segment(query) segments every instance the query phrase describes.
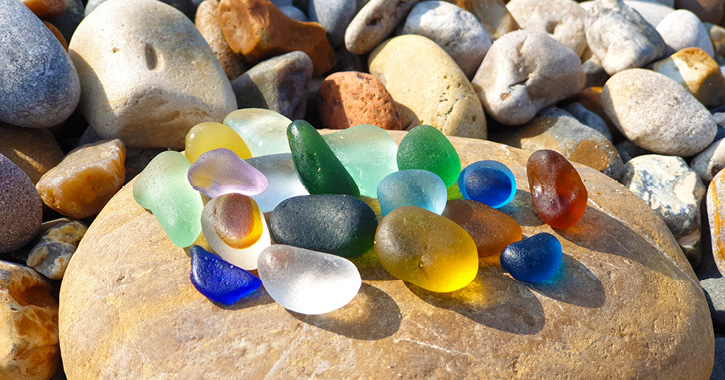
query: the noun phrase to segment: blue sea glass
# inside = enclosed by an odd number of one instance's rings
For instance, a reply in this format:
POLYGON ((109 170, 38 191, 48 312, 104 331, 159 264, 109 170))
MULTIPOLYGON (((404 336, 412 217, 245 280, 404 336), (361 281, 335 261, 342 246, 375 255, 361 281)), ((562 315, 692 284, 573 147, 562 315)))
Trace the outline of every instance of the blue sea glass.
POLYGON ((561 265, 563 254, 561 245, 557 238, 548 233, 540 233, 526 239, 511 244, 505 248, 501 254, 500 260, 502 267, 516 279, 521 281, 532 282, 541 282, 550 279, 557 271, 561 265))
POLYGON ((415 206, 435 213, 440 215, 443 211, 445 207, 448 195, 446 187, 442 179, 437 175, 429 171, 416 169, 397 171, 385 177, 379 184, 377 188, 377 195, 383 217, 396 208, 407 206, 415 206))
POLYGON ((261 280, 250 273, 223 260, 218 256, 209 252, 196 244, 190 249, 191 257, 191 270, 190 277, 192 283, 198 291, 212 301, 227 305, 231 305, 235 303, 245 296, 257 290, 261 285, 261 280))
POLYGON ((464 199, 474 200, 485 204, 495 209, 502 207, 511 202, 516 193, 516 182, 512 172, 507 166, 500 162, 489 160, 476 162, 466 167, 461 173, 458 180, 458 186, 464 199))

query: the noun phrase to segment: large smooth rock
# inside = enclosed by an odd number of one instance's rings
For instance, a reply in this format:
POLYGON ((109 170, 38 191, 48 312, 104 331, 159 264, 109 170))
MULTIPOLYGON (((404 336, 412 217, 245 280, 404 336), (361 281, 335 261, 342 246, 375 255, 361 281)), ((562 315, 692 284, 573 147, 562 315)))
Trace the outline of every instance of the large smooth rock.
POLYGON ((430 125, 437 128, 445 135, 479 138, 486 138, 487 134, 486 122, 482 107, 467 77, 451 57, 440 47, 428 38, 417 35, 403 35, 391 39, 383 43, 371 53, 368 59, 370 73, 383 83, 396 103, 403 129, 407 129, 423 124, 430 125))
POLYGON ((236 109, 236 100, 230 84, 214 53, 190 20, 176 9, 159 1, 147 0, 110 0, 86 17, 79 26, 69 44, 70 54, 81 78, 82 93, 79 108, 88 121, 102 138, 121 138, 129 147, 158 147, 183 148, 186 134, 196 124, 207 121, 221 121, 230 112, 236 109))
POLYGON ((657 25, 656 29, 662 37, 668 47, 672 52, 691 47, 699 47, 712 57, 714 53, 713 47, 708 34, 702 23, 695 14, 687 10, 680 9, 669 14, 657 25))
MULTIPOLYGON (((552 230, 535 216, 524 169, 528 153, 486 141, 449 137, 466 165, 482 159, 498 159, 513 170, 519 191, 512 204, 500 209, 522 224, 525 236, 545 231, 554 234, 564 246, 564 265, 553 282, 537 285, 515 281, 495 263, 483 262, 475 281, 459 292, 436 294, 391 278, 368 253, 358 263, 364 283, 356 299, 340 310, 322 316, 306 316, 286 311, 261 290, 231 307, 211 303, 194 289, 189 279, 190 260, 187 253, 170 242, 153 216, 133 201, 130 185, 121 190, 89 228, 66 272, 60 295, 60 336, 64 365, 68 378, 147 378, 169 373, 182 378, 391 378, 401 376, 412 378, 551 378, 669 378, 708 379, 713 366, 714 337, 707 302, 692 271, 662 219, 622 186, 592 169, 578 167, 585 184, 590 188, 588 207, 581 221, 567 230, 552 230)), ((398 142, 406 133, 390 131, 398 142)))
POLYGON ((688 90, 698 101, 707 107, 716 107, 721 105, 725 105, 725 76, 721 73, 720 68, 716 61, 702 49, 698 48, 685 48, 675 53, 667 58, 652 64, 652 69, 670 78, 678 83, 688 90))
POLYGON ((61 123, 71 115, 79 101, 80 93, 79 79, 73 64, 62 46, 50 30, 22 2, 15 0, 0 0, 0 63, 0 122, 24 127, 41 128, 53 126, 61 123))
POLYGON ((522 29, 530 30, 547 33, 558 41, 571 49, 578 55, 582 55, 587 45, 585 30, 586 11, 577 3, 571 0, 552 0, 544 2, 537 0, 510 0, 506 6, 508 10, 522 29))

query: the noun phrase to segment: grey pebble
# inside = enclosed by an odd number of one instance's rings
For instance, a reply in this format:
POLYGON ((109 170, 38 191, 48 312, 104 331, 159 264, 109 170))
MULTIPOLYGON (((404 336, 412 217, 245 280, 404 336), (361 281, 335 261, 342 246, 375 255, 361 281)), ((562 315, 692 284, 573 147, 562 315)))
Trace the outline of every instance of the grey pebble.
POLYGON ((326 31, 328 39, 333 48, 342 45, 344 42, 346 28, 357 12, 356 0, 309 0, 308 13, 310 21, 318 22, 326 31))
POLYGON ((419 0, 371 0, 357 13, 349 24, 345 32, 344 40, 346 48, 353 54, 365 54, 370 52, 392 33, 396 27, 406 16, 410 10, 419 0))
POLYGON ((609 141, 613 141, 612 135, 604 120, 595 113, 589 110, 579 103, 575 102, 564 106, 563 109, 577 119, 581 123, 595 130, 605 136, 609 141))
POLYGON ((34 185, 28 176, 17 166, 0 153, 0 201, 0 225, 2 229, 0 233, 0 253, 13 251, 21 247, 33 238, 41 224, 43 215, 42 202, 34 185))

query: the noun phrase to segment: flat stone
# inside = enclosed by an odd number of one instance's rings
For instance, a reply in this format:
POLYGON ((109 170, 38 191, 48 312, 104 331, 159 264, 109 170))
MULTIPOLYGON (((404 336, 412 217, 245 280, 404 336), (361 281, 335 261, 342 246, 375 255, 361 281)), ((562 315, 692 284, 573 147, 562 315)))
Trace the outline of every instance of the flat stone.
POLYGON ((685 9, 693 12, 698 18, 704 22, 718 23, 722 20, 724 9, 724 5, 723 0, 675 0, 675 7, 679 9, 685 9))
POLYGON ((219 0, 205 0, 199 6, 196 11, 195 22, 196 27, 209 45, 219 61, 228 79, 232 81, 244 73, 247 69, 247 64, 241 56, 232 51, 223 34, 218 19, 218 14, 219 0))
POLYGON ((37 183, 42 175, 62 161, 64 154, 61 149, 52 133, 46 129, 35 128, 31 129, 0 124, 0 153, 9 159, 23 171, 29 177, 33 184, 37 183))
POLYGON ((703 50, 699 48, 694 47, 690 48, 685 48, 675 53, 667 58, 652 64, 652 69, 672 79, 681 85, 706 107, 716 107, 721 105, 725 105, 725 76, 720 72, 720 67, 714 59, 703 50))
POLYGON ((506 8, 506 4, 501 0, 451 0, 449 1, 472 13, 478 18, 488 35, 494 40, 499 38, 505 34, 520 29, 516 21, 506 8))
POLYGON ((448 53, 464 72, 468 78, 472 78, 476 72, 492 43, 490 38, 475 15, 455 5, 442 1, 424 1, 414 5, 397 34, 416 34, 424 36, 435 42, 448 53))
POLYGON ((588 10, 586 25, 586 37, 589 48, 600 61, 603 67, 610 76, 625 69, 641 67, 654 60, 658 59, 665 53, 666 45, 657 30, 633 9, 620 0, 598 0, 588 10))
POLYGON ((585 34, 585 22, 587 15, 585 10, 578 3, 568 0, 555 0, 544 2, 536 0, 510 0, 506 6, 508 10, 522 29, 547 33, 559 42, 573 50, 580 57, 587 45, 585 34))
POLYGON ((403 35, 391 39, 382 44, 371 53, 368 59, 370 73, 383 83, 395 101, 403 129, 407 129, 423 124, 435 127, 446 135, 479 138, 486 138, 487 133, 485 117, 480 103, 470 83, 464 73, 447 53, 434 42, 422 36, 414 35, 403 35), (427 57, 423 61, 420 57, 427 57))
POLYGON ((656 153, 670 155, 689 156, 704 150, 713 140, 717 130, 716 123, 705 107, 684 88, 666 76, 649 70, 637 69, 629 69, 616 74, 606 83, 601 94, 603 109, 608 117, 627 138, 641 147, 656 153))
POLYGON ((68 264, 79 243, 88 228, 85 225, 77 221, 66 221, 58 224, 48 229, 42 236, 40 240, 33 248, 30 252, 26 262, 28 266, 32 267, 49 279, 58 280, 62 279, 68 264))
POLYGON ((265 108, 276 112, 292 120, 302 119, 306 114, 308 85, 313 72, 313 63, 308 55, 300 51, 294 51, 260 62, 232 82, 232 86, 237 99, 238 108, 265 108))
POLYGON ((406 16, 411 9, 419 0, 370 0, 355 16, 349 24, 345 32, 344 40, 347 50, 354 54, 365 54, 370 52, 374 49, 389 36, 391 35, 395 28, 406 16))
POLYGON ((211 121, 221 122, 228 113, 236 109, 236 101, 230 84, 214 53, 190 20, 179 11, 158 1, 144 0, 111 1, 85 18, 70 42, 70 55, 76 65, 81 80, 82 94, 79 108, 84 117, 103 138, 120 138, 130 147, 183 148, 185 136, 189 129, 200 122, 211 121))
POLYGON ((317 107, 324 128, 335 129, 344 129, 362 124, 374 125, 384 129, 397 130, 402 129, 400 117, 393 98, 382 83, 372 75, 361 72, 348 71, 335 73, 327 77, 322 83, 317 93, 317 107))
MULTIPOLYGON (((587 372, 618 378, 709 378, 714 362, 714 336, 707 302, 683 254, 661 218, 639 199, 617 183, 589 168, 577 166, 584 182, 590 188, 588 208, 580 221, 568 230, 554 230, 542 224, 533 211, 524 166, 529 153, 487 141, 449 137, 466 165, 486 158, 501 161, 513 170, 519 191, 513 202, 501 210, 522 225, 526 237, 543 231, 555 235, 565 250, 560 276, 550 284, 530 285, 513 280, 496 264, 482 263, 474 283, 457 292, 439 295, 393 279, 367 254, 356 262, 364 283, 350 304, 327 315, 305 316, 286 311, 262 290, 232 307, 216 306, 195 290, 189 279, 190 259, 183 249, 172 245, 152 215, 134 203, 129 185, 120 191, 93 223, 66 271, 60 296, 60 338, 67 378, 102 378, 121 373, 128 377, 141 378, 169 372, 181 378, 306 378, 314 376, 334 378, 389 378, 398 376, 428 378, 502 378, 558 376, 576 378, 587 372), (621 330, 627 339, 611 333, 621 330)), ((388 131, 399 142, 406 132, 388 131)))
POLYGON ((18 264, 0 261, 0 337, 0 372, 6 380, 45 380, 50 378, 55 371, 60 359, 58 332, 58 304, 51 294, 51 287, 47 280, 32 269, 18 264))
POLYGON ((253 63, 285 53, 299 50, 308 55, 313 63, 314 68, 313 75, 320 75, 330 70, 336 62, 336 56, 326 36, 324 28, 317 23, 293 21, 270 2, 266 0, 221 0, 219 7, 219 21, 223 34, 233 51, 244 56, 247 61, 253 63))
POLYGON ((551 104, 577 93, 583 89, 585 78, 578 55, 545 33, 522 30, 510 33, 494 42, 473 79, 472 84, 487 113, 499 122, 508 125, 519 125, 531 120, 538 111, 551 104))
POLYGON ((4 226, 0 237, 0 252, 9 252, 21 247, 33 238, 41 223, 43 214, 42 203, 33 183, 24 172, 4 155, 0 154, 0 193, 0 225, 4 226))
POLYGON ((559 108, 551 107, 543 110, 533 119, 519 128, 511 128, 491 136, 491 140, 533 152, 542 149, 548 149, 558 152, 571 161, 585 165, 603 173, 616 180, 621 176, 623 164, 616 149, 609 139, 594 129, 579 122, 574 116, 559 108))
POLYGON ((667 15, 657 26, 656 29, 662 37, 671 52, 679 51, 686 48, 693 47, 697 47, 703 50, 710 56, 714 55, 713 47, 708 34, 703 25, 695 14, 687 10, 679 9, 667 15))
POLYGON ((3 32, 2 44, 0 48, 0 61, 4 62, 0 68, 0 122, 30 128, 44 128, 59 124, 67 119, 73 112, 79 102, 80 86, 76 69, 60 43, 50 30, 22 3, 16 0, 1 0, 0 5, 0 28, 3 32))
POLYGON ((623 174, 619 181, 647 204, 662 217, 694 267, 698 265, 701 259, 700 242, 700 208, 706 189, 696 173, 689 168, 684 160, 679 157, 655 155, 651 154, 634 157, 625 164, 623 174))
POLYGON ((345 32, 349 24, 357 12, 356 0, 310 0, 307 14, 310 20, 318 23, 326 30, 328 39, 333 47, 341 46, 344 42, 345 32))

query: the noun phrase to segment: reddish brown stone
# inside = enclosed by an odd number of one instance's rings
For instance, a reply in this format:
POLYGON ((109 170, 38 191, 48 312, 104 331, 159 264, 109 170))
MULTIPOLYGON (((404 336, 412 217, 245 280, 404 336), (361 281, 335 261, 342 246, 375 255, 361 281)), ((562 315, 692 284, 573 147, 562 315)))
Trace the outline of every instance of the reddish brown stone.
POLYGON ((198 6, 195 18, 195 25, 214 52, 228 78, 232 81, 240 76, 247 70, 247 66, 242 57, 232 51, 223 35, 218 19, 219 0, 206 0, 198 6))
POLYGON ((22 3, 28 7, 32 12, 36 14, 39 18, 48 19, 60 16, 66 9, 66 0, 22 0, 22 3))
POLYGON ((343 129, 362 124, 369 124, 377 126, 383 129, 394 130, 401 130, 401 121, 395 103, 383 84, 370 74, 351 71, 335 73, 329 76, 322 82, 317 95, 317 106, 324 128, 337 129, 343 129))
POLYGON ((293 20, 288 17, 268 0, 221 0, 218 11, 219 22, 224 36, 233 51, 242 55, 251 63, 256 63, 267 58, 298 50, 304 52, 312 59, 314 67, 313 75, 320 75, 331 69, 337 60, 333 50, 327 38, 325 29, 315 22, 300 22, 293 20))
POLYGON ((723 16, 724 6, 723 0, 675 0, 675 8, 680 9, 686 9, 696 14, 702 22, 707 22, 717 24, 723 16))
POLYGON ((68 46, 67 42, 65 38, 60 31, 54 25, 47 21, 43 21, 43 22, 46 26, 54 35, 58 40, 66 51, 68 51, 68 46))
POLYGON ((43 128, 26 128, 0 124, 0 153, 8 158, 24 172, 31 180, 35 185, 41 177, 41 176, 61 162, 65 156, 52 133, 43 128))

